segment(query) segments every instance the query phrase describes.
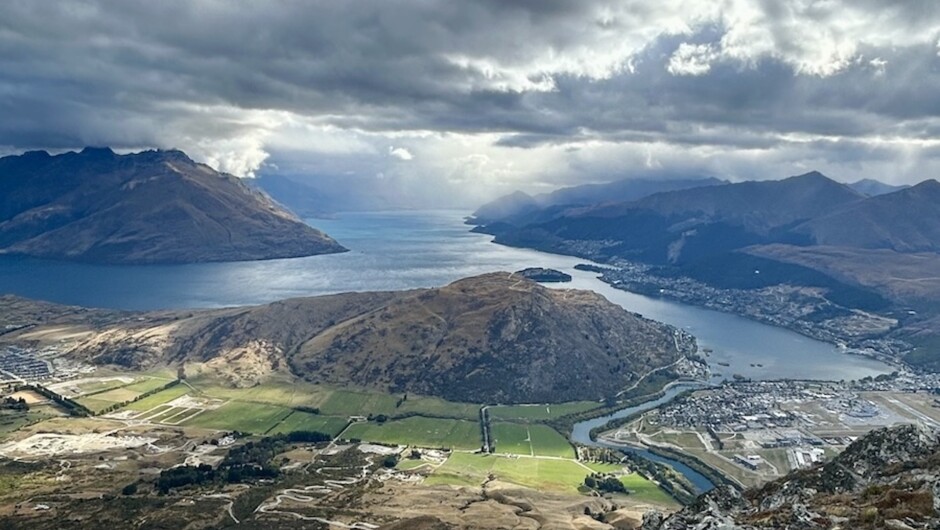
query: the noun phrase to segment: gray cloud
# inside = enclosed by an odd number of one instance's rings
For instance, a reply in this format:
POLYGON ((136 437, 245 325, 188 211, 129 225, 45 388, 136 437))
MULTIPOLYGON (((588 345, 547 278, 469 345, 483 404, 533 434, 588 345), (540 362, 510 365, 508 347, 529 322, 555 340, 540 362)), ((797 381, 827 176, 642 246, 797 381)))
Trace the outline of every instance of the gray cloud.
POLYGON ((215 166, 240 175, 282 171, 332 185, 373 189, 377 178, 397 192, 459 197, 469 202, 516 187, 528 188, 645 174, 715 174, 729 178, 778 177, 811 166, 845 179, 872 177, 899 182, 927 177, 936 171, 940 117, 940 4, 933 1, 849 0, 820 3, 804 0, 788 2, 664 0, 660 2, 580 0, 442 2, 424 1, 307 2, 283 0, 262 3, 170 0, 160 2, 11 0, 0 7, 0 146, 11 153, 31 148, 64 149, 99 143, 121 148, 178 147, 215 166))

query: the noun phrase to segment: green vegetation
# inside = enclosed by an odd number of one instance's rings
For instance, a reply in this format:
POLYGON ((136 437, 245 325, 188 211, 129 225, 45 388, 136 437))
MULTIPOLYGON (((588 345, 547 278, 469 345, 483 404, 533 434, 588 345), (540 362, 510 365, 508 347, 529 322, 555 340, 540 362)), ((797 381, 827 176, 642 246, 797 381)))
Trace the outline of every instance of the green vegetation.
POLYGON ((492 474, 505 481, 529 487, 545 490, 575 492, 582 483, 584 478, 590 471, 573 460, 560 460, 536 458, 514 458, 495 455, 455 453, 426 480, 426 484, 480 485, 492 474))
POLYGON ((405 471, 409 470, 413 470, 429 464, 429 463, 423 460, 419 459, 414 459, 407 458, 398 460, 397 469, 405 471))
POLYGON ((263 434, 271 429, 295 411, 281 406, 244 402, 231 401, 216 409, 207 410, 184 421, 180 424, 187 426, 193 426, 221 430, 229 430, 259 434, 263 434))
POLYGON ((27 384, 16 387, 16 391, 25 390, 33 391, 51 400, 56 404, 64 409, 72 416, 89 416, 93 415, 92 411, 83 405, 72 399, 63 396, 45 387, 38 384, 27 384))
POLYGON ((584 485, 588 488, 603 493, 628 493, 626 486, 616 477, 610 474, 593 473, 584 478, 584 485))
POLYGON ((353 423, 343 434, 343 438, 382 443, 404 445, 414 445, 423 447, 446 448, 470 450, 478 449, 481 445, 479 424, 471 421, 420 417, 415 416, 399 420, 388 421, 381 424, 373 422, 353 423))
POLYGON ((492 433, 496 452, 510 454, 544 456, 554 456, 568 458, 575 458, 575 453, 573 448, 563 436, 549 426, 537 424, 527 425, 500 422, 492 424, 492 433))
POLYGON ((198 466, 185 465, 164 469, 156 482, 157 489, 164 494, 172 489, 207 483, 237 483, 259 479, 272 479, 280 476, 280 471, 272 462, 276 455, 287 450, 295 443, 314 443, 325 442, 331 439, 331 435, 313 431, 297 431, 265 437, 257 441, 249 441, 230 450, 216 469, 203 463, 198 466))
POLYGON ((542 422, 573 414, 584 412, 601 406, 599 402, 583 401, 556 404, 538 405, 514 405, 489 407, 490 417, 494 420, 525 422, 542 422))
POLYGON ((345 428, 348 423, 346 418, 331 416, 323 416, 295 410, 269 430, 269 434, 284 433, 295 431, 317 431, 336 436, 345 428))
MULTIPOLYGON (((529 487, 551 491, 576 492, 584 483, 584 479, 593 473, 617 473, 624 468, 620 464, 580 463, 574 460, 567 460, 521 457, 515 458, 496 455, 454 453, 443 465, 438 468, 426 479, 425 483, 478 486, 485 482, 491 473, 501 480, 529 487)), ((617 477, 636 500, 672 507, 678 506, 676 501, 654 483, 635 473, 617 477)))
POLYGON ((407 394, 391 394, 356 390, 336 389, 300 381, 269 381, 251 388, 229 388, 207 378, 191 378, 186 381, 196 388, 201 396, 222 399, 271 404, 292 408, 304 407, 317 408, 324 415, 348 417, 384 414, 393 418, 413 415, 474 420, 478 417, 479 405, 446 401, 438 398, 407 394))
POLYGON ((51 416, 47 407, 33 407, 27 411, 7 409, 0 409, 0 441, 11 433, 16 431, 26 426, 43 420, 51 416))
POLYGON ((82 396, 75 398, 77 402, 97 414, 117 409, 123 405, 150 395, 175 384, 175 380, 171 379, 151 377, 143 377, 129 383, 122 383, 116 380, 104 381, 94 381, 82 384, 79 388, 84 392, 82 396), (99 388, 95 391, 88 391, 89 388, 99 388))
POLYGON ((175 399, 192 391, 186 385, 176 385, 167 389, 160 391, 141 399, 128 404, 125 408, 136 411, 146 411, 175 399))
POLYGON ((675 506, 679 505, 675 499, 674 499, 655 483, 637 473, 620 476, 621 481, 630 493, 633 498, 644 501, 654 503, 675 506))

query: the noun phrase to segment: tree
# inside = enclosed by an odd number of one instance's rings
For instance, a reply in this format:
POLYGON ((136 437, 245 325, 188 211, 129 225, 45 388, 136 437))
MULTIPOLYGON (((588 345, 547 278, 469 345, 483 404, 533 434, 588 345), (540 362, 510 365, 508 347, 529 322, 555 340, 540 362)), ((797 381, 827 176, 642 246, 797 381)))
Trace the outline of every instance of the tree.
POLYGON ((138 486, 137 483, 131 483, 127 485, 122 489, 122 495, 128 496, 136 494, 138 490, 138 486))

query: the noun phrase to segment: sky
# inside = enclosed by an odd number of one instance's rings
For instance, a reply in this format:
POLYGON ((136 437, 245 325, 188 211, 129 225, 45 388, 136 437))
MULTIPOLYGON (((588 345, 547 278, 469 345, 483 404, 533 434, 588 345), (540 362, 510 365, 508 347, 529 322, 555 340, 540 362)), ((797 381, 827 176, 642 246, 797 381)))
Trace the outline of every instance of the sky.
POLYGON ((405 206, 469 206, 516 189, 537 193, 566 185, 640 177, 662 178, 712 176, 733 180, 780 178, 816 169, 842 182, 872 177, 890 183, 911 183, 940 176, 940 3, 934 0, 516 0, 310 1, 124 0, 6 0, 0 4, 0 155, 35 149, 62 151, 95 144, 125 151, 176 147, 217 169, 250 178, 274 173, 305 181, 325 192, 387 196, 405 206))

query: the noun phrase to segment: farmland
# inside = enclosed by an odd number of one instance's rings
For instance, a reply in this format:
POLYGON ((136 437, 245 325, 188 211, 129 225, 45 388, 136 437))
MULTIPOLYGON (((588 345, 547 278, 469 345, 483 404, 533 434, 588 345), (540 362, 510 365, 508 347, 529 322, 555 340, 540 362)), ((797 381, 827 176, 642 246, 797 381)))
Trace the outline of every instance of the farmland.
POLYGON ((580 401, 556 404, 534 405, 502 405, 489 407, 490 417, 494 420, 502 420, 520 422, 544 422, 561 417, 586 411, 599 407, 601 403, 586 401, 580 401))
POLYGON ((509 454, 571 458, 575 457, 574 449, 563 436, 549 426, 536 424, 529 425, 501 422, 492 424, 492 429, 496 452, 500 453, 509 454))
POLYGON ((476 450, 482 444, 479 423, 473 421, 419 417, 415 416, 400 420, 388 421, 381 424, 374 422, 362 422, 351 425, 343 434, 343 438, 391 444, 438 448, 446 448, 466 450, 476 450))
MULTIPOLYGON (((426 484, 445 484, 463 486, 478 486, 485 482, 491 474, 504 481, 541 490, 576 493, 582 486, 585 477, 593 472, 617 473, 622 471, 622 466, 610 464, 582 463, 573 460, 459 453, 455 453, 426 479, 426 484)), ((677 503, 654 483, 635 473, 621 475, 620 479, 629 490, 631 499, 667 507, 675 507, 677 503)))
POLYGON ((300 411, 292 411, 292 413, 276 424, 266 434, 285 433, 295 431, 316 431, 328 434, 331 436, 336 436, 346 427, 348 420, 340 417, 317 415, 300 411))

